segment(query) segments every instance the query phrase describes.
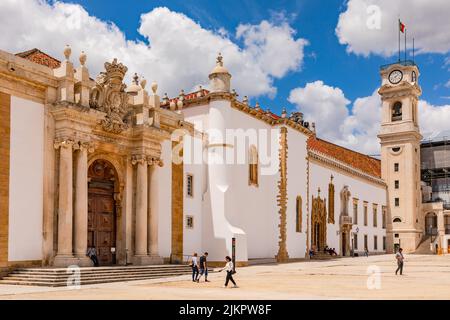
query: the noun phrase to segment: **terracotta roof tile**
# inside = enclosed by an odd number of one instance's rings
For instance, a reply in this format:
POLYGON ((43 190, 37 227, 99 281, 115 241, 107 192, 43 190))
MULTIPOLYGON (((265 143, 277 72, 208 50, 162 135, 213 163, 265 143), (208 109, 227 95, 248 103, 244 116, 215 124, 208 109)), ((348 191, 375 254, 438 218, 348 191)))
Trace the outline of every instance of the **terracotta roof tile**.
POLYGON ((374 158, 357 152, 334 144, 324 140, 318 138, 312 135, 308 140, 307 145, 308 145, 308 149, 313 150, 326 155, 350 166, 372 176, 379 178, 381 177, 381 164, 380 160, 374 158))
POLYGON ((43 52, 36 48, 23 52, 17 53, 15 55, 41 65, 46 66, 53 69, 60 67, 61 63, 62 62, 58 60, 43 52))

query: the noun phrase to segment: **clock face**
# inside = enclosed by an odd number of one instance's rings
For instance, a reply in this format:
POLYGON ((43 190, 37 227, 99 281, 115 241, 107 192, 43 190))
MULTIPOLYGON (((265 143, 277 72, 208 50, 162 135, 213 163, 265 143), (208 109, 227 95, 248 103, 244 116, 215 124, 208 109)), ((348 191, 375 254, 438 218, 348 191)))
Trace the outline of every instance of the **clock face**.
POLYGON ((416 82, 416 75, 415 71, 412 71, 412 82, 416 82))
POLYGON ((396 84, 400 82, 402 80, 403 76, 402 72, 399 70, 393 70, 389 75, 389 80, 392 84, 396 84))

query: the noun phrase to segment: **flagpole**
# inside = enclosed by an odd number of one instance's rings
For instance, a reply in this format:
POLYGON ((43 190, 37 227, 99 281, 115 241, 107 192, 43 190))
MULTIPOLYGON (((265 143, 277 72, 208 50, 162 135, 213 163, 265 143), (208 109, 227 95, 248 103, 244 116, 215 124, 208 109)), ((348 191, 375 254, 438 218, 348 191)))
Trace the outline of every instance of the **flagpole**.
POLYGON ((398 28, 397 26, 398 30, 398 60, 400 63, 401 58, 400 57, 400 18, 398 21, 398 28))
POLYGON ((415 65, 415 54, 414 49, 415 51, 414 42, 414 37, 413 40, 413 53, 412 51, 413 57, 413 62, 415 65))
POLYGON ((405 50, 404 54, 405 58, 405 62, 406 64, 407 56, 406 41, 406 33, 407 29, 406 28, 404 29, 405 33, 404 31, 405 35, 405 50))

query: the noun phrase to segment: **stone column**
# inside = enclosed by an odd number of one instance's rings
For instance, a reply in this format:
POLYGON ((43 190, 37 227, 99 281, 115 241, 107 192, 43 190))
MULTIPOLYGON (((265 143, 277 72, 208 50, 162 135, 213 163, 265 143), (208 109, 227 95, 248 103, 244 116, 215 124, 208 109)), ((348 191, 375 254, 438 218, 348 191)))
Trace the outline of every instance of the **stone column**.
POLYGON ((158 191, 159 186, 158 179, 157 167, 162 165, 162 161, 158 160, 153 160, 149 168, 149 183, 148 194, 149 206, 148 241, 148 250, 151 260, 152 264, 163 264, 163 259, 159 256, 158 245, 158 200, 159 196, 158 191))
POLYGON ((136 194, 136 204, 135 206, 136 210, 135 243, 135 264, 143 264, 143 258, 148 257, 147 250, 147 239, 148 207, 148 183, 147 160, 143 157, 139 158, 141 159, 134 160, 134 164, 137 164, 136 194))
POLYGON ((73 174, 72 151, 73 141, 66 140, 61 142, 56 143, 55 148, 60 148, 59 173, 59 193, 58 216, 58 250, 57 255, 55 258, 55 265, 62 266, 68 266, 69 260, 73 260, 72 243, 73 203, 72 189, 73 185, 72 178, 73 174))
POLYGON ((75 196, 74 217, 74 251, 76 258, 80 260, 78 264, 90 266, 90 261, 86 256, 87 248, 88 226, 88 145, 79 143, 78 148, 76 166, 75 196))
POLYGON ((444 219, 444 215, 443 211, 438 211, 437 214, 437 222, 439 241, 438 240, 439 248, 439 252, 436 253, 441 254, 443 253, 443 248, 446 247, 445 240, 445 230, 444 219))

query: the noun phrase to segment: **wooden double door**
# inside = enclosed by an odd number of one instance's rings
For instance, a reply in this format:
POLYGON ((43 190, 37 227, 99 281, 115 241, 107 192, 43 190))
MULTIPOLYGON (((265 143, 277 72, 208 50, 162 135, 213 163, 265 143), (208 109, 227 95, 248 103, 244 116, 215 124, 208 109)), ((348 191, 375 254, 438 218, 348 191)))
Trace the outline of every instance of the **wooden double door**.
POLYGON ((97 253, 99 264, 104 266, 116 264, 116 212, 114 196, 114 170, 108 162, 97 160, 91 166, 89 170, 88 201, 88 247, 95 246, 97 253))

